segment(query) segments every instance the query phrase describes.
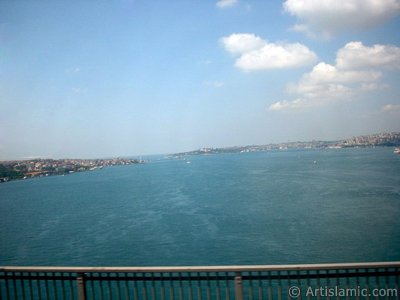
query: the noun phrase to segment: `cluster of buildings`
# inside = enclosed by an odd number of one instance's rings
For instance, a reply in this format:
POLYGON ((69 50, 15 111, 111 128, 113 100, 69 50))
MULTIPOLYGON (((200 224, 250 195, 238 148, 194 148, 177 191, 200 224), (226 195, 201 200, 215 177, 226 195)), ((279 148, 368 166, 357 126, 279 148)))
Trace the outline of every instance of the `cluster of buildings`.
POLYGON ((385 133, 377 134, 362 136, 355 137, 338 142, 336 146, 343 147, 353 147, 388 146, 400 146, 400 132, 394 132, 392 133, 385 133))
POLYGON ((8 161, 0 163, 0 183, 14 179, 24 179, 32 177, 69 174, 71 173, 99 169, 110 166, 135 164, 144 162, 142 160, 122 158, 114 158, 110 159, 56 159, 58 160, 50 159, 38 159, 28 160, 8 161))
POLYGON ((258 152, 279 150, 298 149, 335 149, 353 147, 365 147, 388 146, 392 146, 396 147, 400 146, 400 132, 395 132, 391 133, 382 133, 363 136, 359 136, 348 139, 336 141, 320 141, 298 142, 290 142, 261 145, 256 145, 235 147, 215 148, 203 148, 193 151, 177 154, 172 157, 179 158, 188 155, 201 155, 225 153, 235 153, 258 152))

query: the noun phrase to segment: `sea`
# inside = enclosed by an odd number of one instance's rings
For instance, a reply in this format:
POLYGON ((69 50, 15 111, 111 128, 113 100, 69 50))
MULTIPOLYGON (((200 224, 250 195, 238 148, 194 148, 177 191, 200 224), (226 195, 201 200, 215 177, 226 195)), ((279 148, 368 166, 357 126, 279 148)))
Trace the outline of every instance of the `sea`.
POLYGON ((400 261, 400 156, 393 153, 393 147, 303 150, 188 156, 183 159, 173 159, 154 157, 144 164, 108 167, 101 170, 7 182, 0 184, 0 265, 97 266, 170 266, 193 265, 240 265, 391 261, 400 261))

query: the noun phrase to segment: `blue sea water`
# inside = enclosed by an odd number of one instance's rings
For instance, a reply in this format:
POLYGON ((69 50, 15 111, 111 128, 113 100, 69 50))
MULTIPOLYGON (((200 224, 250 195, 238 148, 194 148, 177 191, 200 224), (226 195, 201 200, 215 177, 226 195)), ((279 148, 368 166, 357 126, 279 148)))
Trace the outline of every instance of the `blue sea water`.
POLYGON ((384 147, 365 149, 312 150, 284 151, 257 153, 192 156, 185 160, 155 160, 145 164, 113 167, 95 171, 17 181, 0 184, 0 265, 79 265, 90 266, 115 265, 138 266, 163 265, 216 265, 314 263, 400 260, 400 156, 393 154, 393 149, 384 147))

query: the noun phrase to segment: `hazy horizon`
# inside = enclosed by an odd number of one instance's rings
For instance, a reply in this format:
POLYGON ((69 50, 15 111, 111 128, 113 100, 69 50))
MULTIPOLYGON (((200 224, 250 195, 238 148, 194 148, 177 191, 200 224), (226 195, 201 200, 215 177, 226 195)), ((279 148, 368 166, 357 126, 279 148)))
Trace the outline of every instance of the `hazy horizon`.
POLYGON ((247 1, 243 0, 173 1, 145 1, 133 0, 76 2, 39 1, 9 1, 0 3, 0 161, 38 157, 57 158, 132 157, 183 152, 206 147, 222 147, 318 140, 336 140, 384 132, 400 132, 400 34, 400 0, 354 0, 343 2, 328 0, 247 1))
MULTIPOLYGON (((328 140, 315 139, 309 140, 297 140, 274 142, 263 144, 253 144, 233 145, 211 146, 207 146, 201 147, 194 149, 188 149, 180 151, 164 153, 155 153, 141 154, 137 154, 114 156, 92 157, 93 156, 85 157, 47 157, 37 156, 27 157, 16 159, 0 159, 0 162, 11 161, 25 160, 44 159, 52 159, 56 160, 69 159, 74 159, 81 160, 79 159, 88 160, 104 159, 123 158, 143 158, 160 156, 171 155, 195 151, 206 148, 216 149, 220 149, 238 147, 258 146, 269 145, 269 144, 274 145, 289 143, 303 142, 307 143, 308 142, 318 141, 327 142, 332 142, 344 140, 353 138, 358 136, 353 136, 349 137, 346 137, 328 140)), ((398 133, 396 132, 383 132, 379 133, 368 134, 365 136, 372 135, 381 134, 385 134, 398 133)))

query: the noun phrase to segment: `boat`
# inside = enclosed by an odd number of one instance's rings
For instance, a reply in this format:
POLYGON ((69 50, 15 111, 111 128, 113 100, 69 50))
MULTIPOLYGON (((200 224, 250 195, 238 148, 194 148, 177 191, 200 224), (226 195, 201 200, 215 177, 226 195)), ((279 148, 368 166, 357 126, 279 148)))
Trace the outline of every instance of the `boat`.
POLYGON ((395 148, 394 151, 395 154, 400 154, 400 148, 395 148))

